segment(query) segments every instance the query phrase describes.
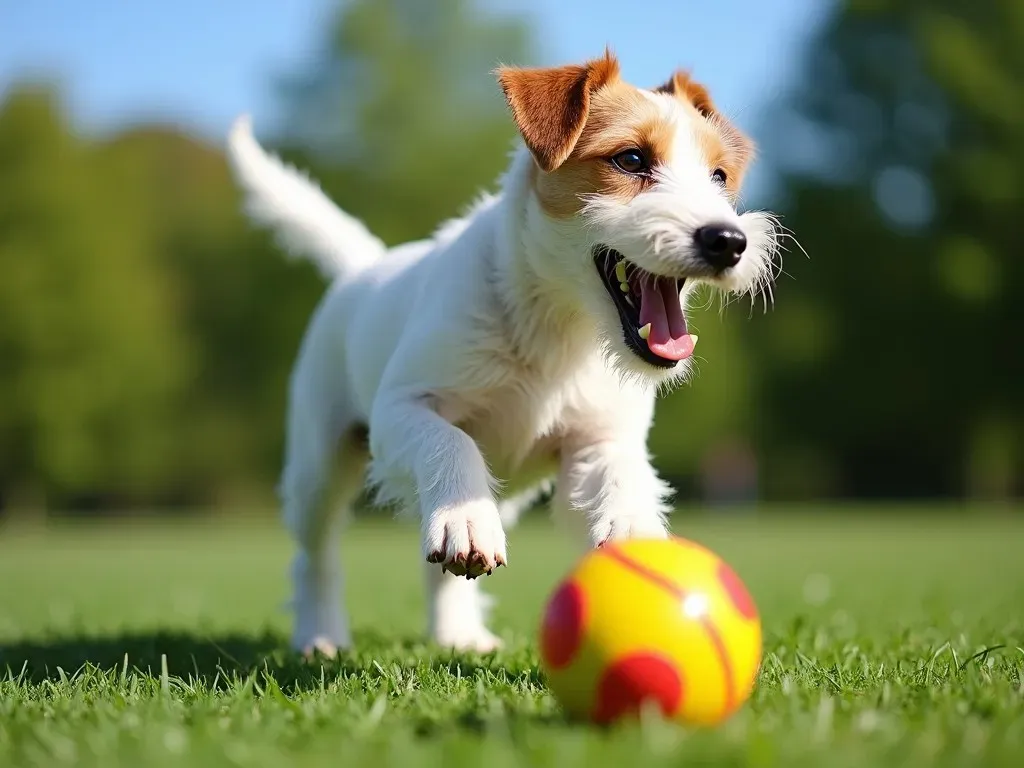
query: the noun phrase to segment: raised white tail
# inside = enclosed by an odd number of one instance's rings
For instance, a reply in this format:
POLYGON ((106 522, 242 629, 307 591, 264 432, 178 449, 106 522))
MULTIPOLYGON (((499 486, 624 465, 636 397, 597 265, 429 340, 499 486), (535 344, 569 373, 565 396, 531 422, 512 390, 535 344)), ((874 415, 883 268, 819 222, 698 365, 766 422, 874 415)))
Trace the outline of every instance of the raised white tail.
POLYGON ((242 115, 233 123, 228 140, 228 158, 235 177, 245 193, 245 212, 253 222, 273 230, 281 244, 291 256, 309 258, 330 279, 350 277, 375 263, 386 251, 385 245, 358 220, 339 209, 308 176, 264 151, 253 136, 250 116, 242 115))

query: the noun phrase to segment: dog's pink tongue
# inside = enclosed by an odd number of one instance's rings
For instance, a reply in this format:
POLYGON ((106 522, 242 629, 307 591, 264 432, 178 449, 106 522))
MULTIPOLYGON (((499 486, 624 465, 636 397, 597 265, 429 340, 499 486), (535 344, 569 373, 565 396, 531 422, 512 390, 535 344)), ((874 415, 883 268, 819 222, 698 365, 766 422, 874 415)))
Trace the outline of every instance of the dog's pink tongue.
POLYGON ((658 278, 654 280, 641 280, 640 319, 641 328, 649 323, 651 327, 647 340, 648 347, 654 354, 665 359, 677 361, 686 359, 692 355, 694 348, 694 339, 688 333, 678 291, 674 280, 658 278))

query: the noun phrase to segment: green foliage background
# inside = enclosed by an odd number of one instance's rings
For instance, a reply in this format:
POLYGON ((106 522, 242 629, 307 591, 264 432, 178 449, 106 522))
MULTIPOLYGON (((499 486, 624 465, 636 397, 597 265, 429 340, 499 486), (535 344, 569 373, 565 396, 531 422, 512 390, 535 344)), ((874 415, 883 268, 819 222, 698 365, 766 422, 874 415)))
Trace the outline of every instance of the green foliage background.
MULTIPOLYGON (((759 496, 779 500, 827 496, 1010 496, 1021 493, 1024 464, 1024 356, 1017 336, 1024 328, 1024 312, 1015 298, 1024 286, 1019 229, 1024 169, 1024 6, 1018 2, 847 0, 833 14, 809 50, 800 86, 749 128, 780 173, 771 198, 750 203, 779 210, 810 256, 790 250, 769 312, 740 301, 722 313, 716 300, 694 314, 702 338, 698 377, 662 402, 651 446, 659 466, 687 496, 703 493, 710 458, 757 456, 759 496)), ((267 238, 244 223, 221 150, 167 125, 142 125, 102 138, 84 138, 69 121, 58 85, 26 83, 8 92, 0 106, 0 502, 8 508, 39 502, 58 508, 183 506, 268 497, 279 469, 286 379, 302 329, 324 286, 310 266, 286 261, 267 238)), ((313 66, 281 82, 288 120, 281 135, 260 138, 313 173, 339 204, 362 218, 390 244, 424 235, 495 183, 515 136, 490 70, 498 61, 529 63, 535 55, 532 30, 514 18, 484 15, 467 0, 359 0, 341 6, 313 66)))

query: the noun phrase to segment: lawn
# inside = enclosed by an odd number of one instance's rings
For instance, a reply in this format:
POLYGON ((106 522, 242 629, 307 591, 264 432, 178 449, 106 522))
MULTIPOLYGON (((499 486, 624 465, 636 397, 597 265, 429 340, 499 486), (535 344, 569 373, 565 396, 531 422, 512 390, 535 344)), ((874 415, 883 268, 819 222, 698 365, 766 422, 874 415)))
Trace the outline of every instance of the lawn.
POLYGON ((764 620, 766 660, 749 705, 721 728, 694 732, 649 720, 604 731, 564 722, 538 671, 534 633, 545 596, 571 562, 572 552, 543 520, 530 520, 511 534, 510 565, 484 582, 499 597, 494 621, 509 647, 498 655, 451 655, 423 645, 419 557, 413 528, 386 523, 360 523, 343 542, 358 650, 336 661, 307 663, 284 651, 287 543, 272 519, 238 517, 210 522, 0 528, 0 672, 10 669, 0 687, 0 766, 332 766, 575 766, 750 765, 807 766, 1020 765, 1024 745, 1024 515, 873 509, 806 510, 799 514, 704 512, 675 516, 673 528, 721 552, 750 587, 764 620))

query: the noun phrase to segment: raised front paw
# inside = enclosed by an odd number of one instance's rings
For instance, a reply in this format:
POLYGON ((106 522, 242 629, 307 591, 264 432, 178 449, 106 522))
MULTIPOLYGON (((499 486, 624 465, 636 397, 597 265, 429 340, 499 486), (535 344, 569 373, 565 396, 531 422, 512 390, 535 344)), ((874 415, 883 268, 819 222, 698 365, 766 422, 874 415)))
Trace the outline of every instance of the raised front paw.
POLYGON ((496 505, 491 501, 475 501, 454 507, 438 510, 432 513, 426 522, 423 540, 424 553, 428 562, 441 564, 443 570, 472 579, 484 574, 489 574, 496 568, 507 563, 505 535, 496 505))

